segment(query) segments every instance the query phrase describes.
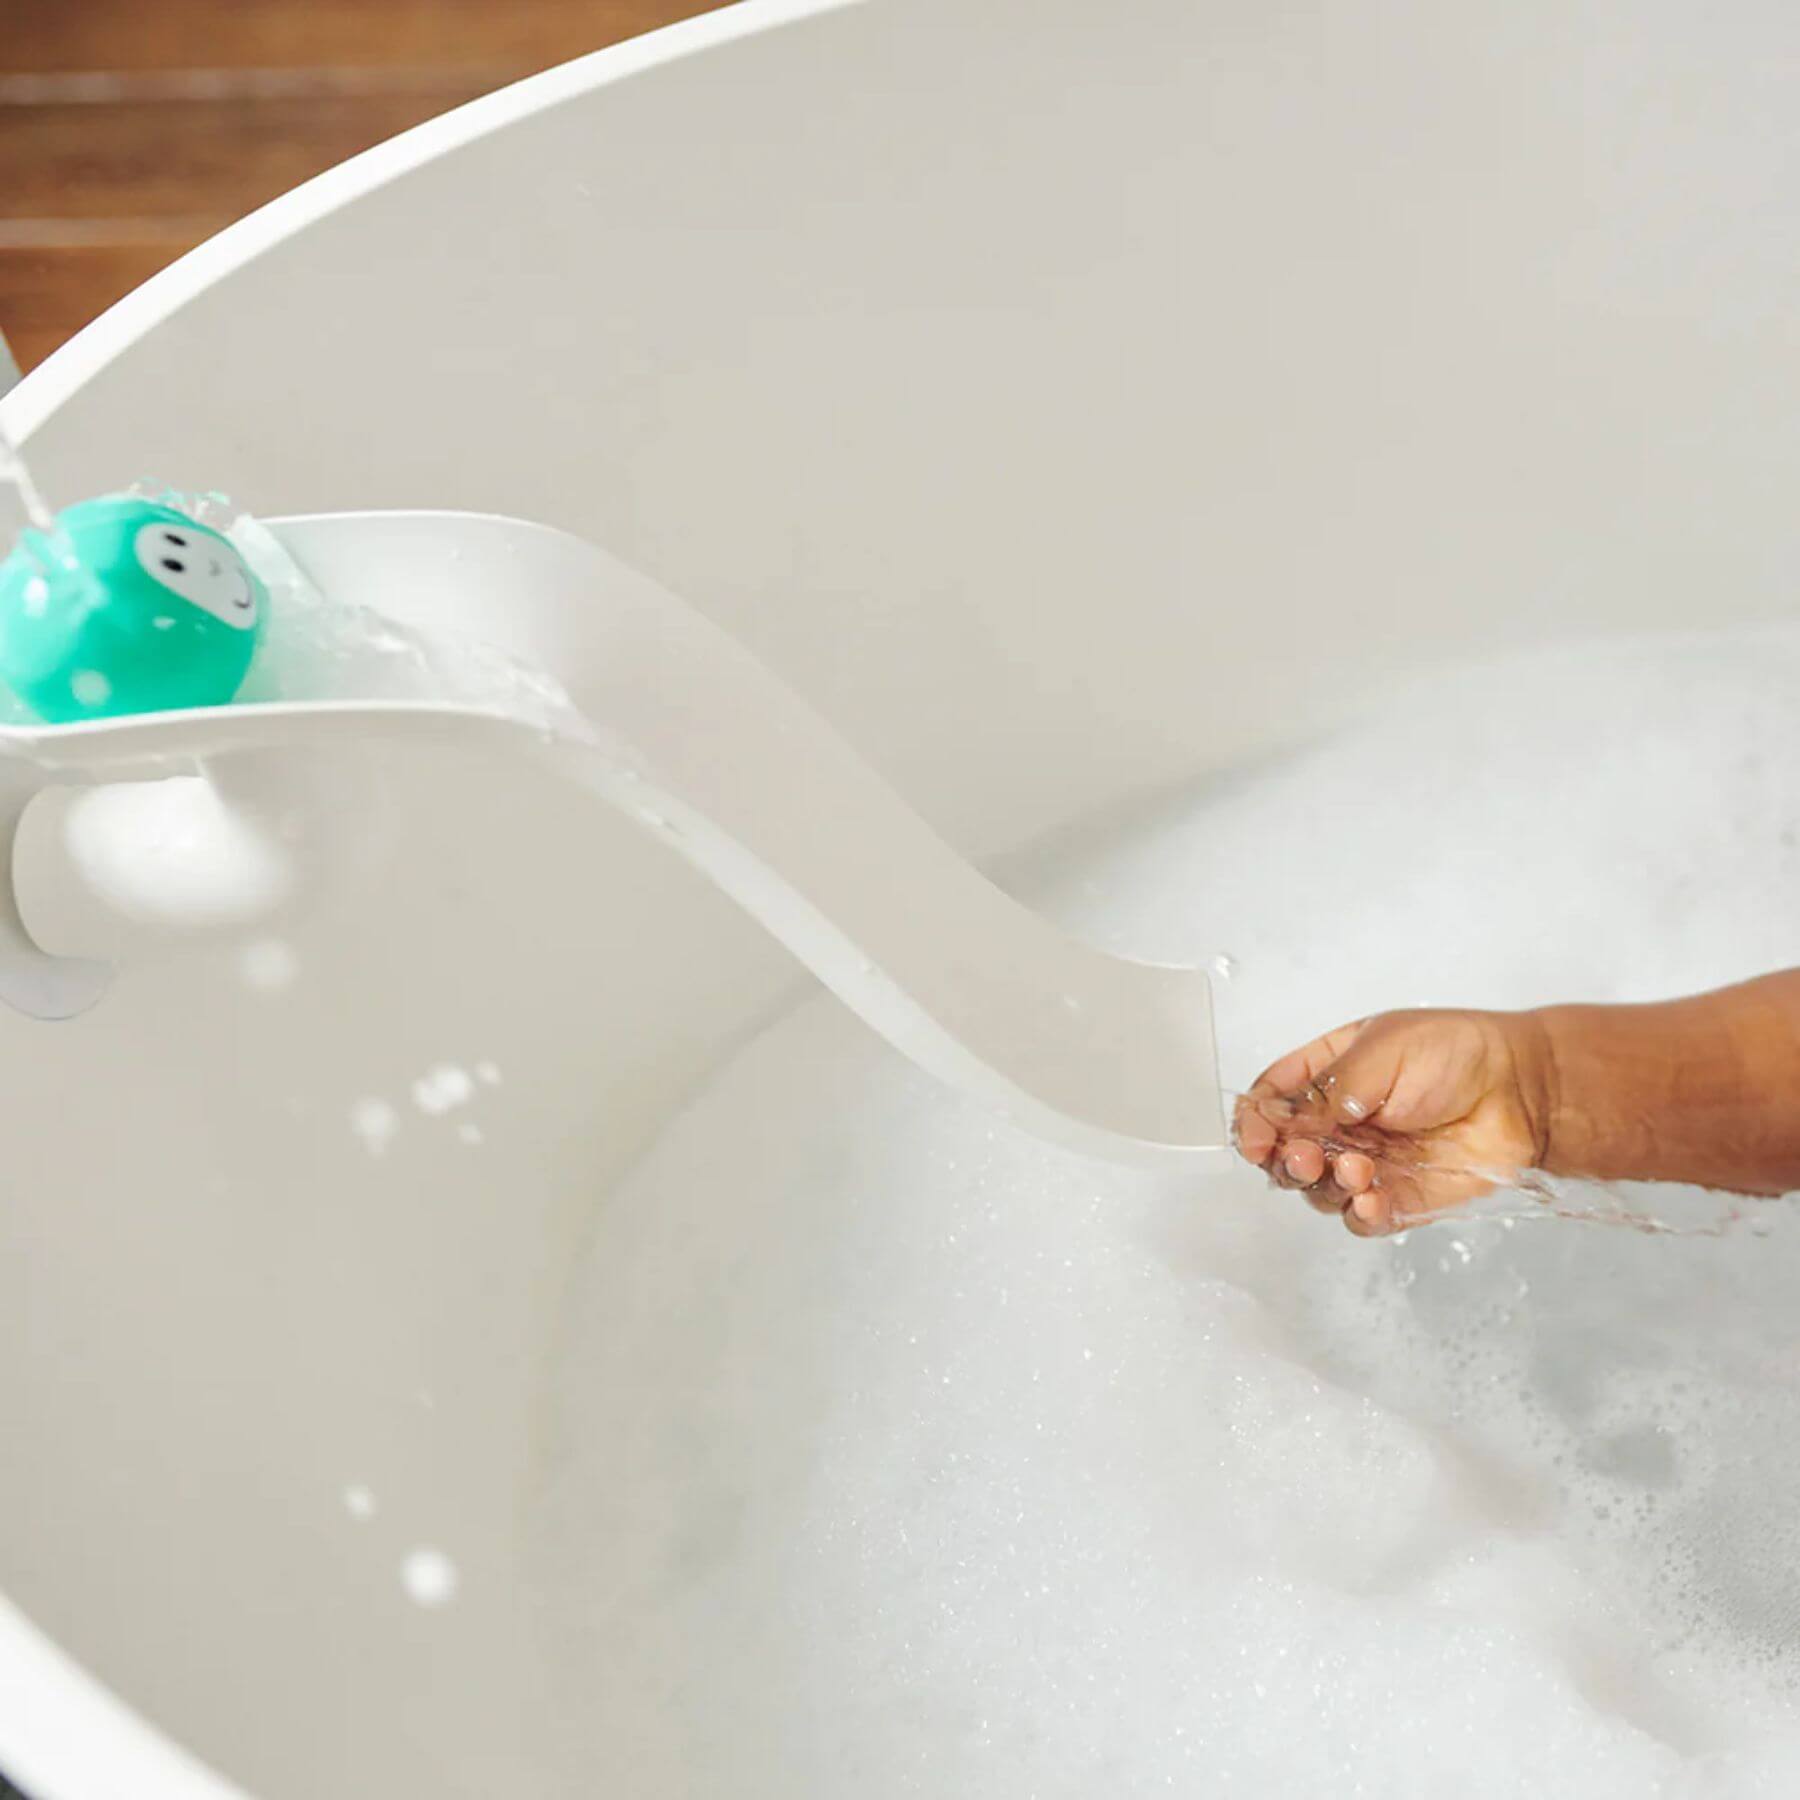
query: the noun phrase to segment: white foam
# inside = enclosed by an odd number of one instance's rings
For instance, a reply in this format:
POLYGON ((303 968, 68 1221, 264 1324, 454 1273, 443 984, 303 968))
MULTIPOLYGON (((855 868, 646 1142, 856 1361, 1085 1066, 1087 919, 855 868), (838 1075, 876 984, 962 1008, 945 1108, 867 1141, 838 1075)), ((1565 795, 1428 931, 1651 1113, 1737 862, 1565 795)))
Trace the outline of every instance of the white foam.
MULTIPOLYGON (((1767 1236, 1668 1241, 1570 1223, 1447 1222, 1388 1244, 1363 1244, 1225 1160, 1192 1180, 1121 1172, 1029 1141, 939 1092, 824 1000, 785 1019, 725 1068, 604 1207, 573 1296, 551 1478, 534 1550, 574 1765, 646 1800, 743 1796, 1080 1800, 1155 1792, 1645 1796, 1792 1792, 1800 1764, 1800 1361, 1790 1320, 1800 1288, 1800 1225, 1780 1206, 1767 1236)), ((1800 632, 1586 651, 1451 681, 1422 701, 1371 692, 1354 735, 1113 827, 1031 874, 1044 906, 1114 948, 1202 962, 1228 942, 1239 965, 1218 998, 1224 1063, 1235 1081, 1319 1029, 1391 1004, 1634 999, 1800 962, 1800 632)))

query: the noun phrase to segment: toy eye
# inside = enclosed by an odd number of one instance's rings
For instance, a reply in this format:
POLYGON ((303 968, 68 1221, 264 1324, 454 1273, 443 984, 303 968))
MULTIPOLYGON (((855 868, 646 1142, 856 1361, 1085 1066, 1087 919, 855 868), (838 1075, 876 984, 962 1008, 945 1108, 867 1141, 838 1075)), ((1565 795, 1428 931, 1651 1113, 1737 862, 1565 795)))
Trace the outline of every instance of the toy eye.
POLYGON ((167 570, 178 573, 184 572, 186 565, 178 559, 165 557, 161 561, 161 566, 167 570))
POLYGON ((166 542, 182 548, 187 547, 188 539, 173 531, 165 531, 163 535, 166 542))

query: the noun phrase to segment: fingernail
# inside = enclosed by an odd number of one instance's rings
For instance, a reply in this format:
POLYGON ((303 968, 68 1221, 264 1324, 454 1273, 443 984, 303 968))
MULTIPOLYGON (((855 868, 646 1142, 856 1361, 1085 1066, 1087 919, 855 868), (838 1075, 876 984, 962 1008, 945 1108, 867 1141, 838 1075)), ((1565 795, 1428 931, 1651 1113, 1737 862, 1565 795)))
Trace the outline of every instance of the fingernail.
POLYGON ((1341 1105, 1344 1112, 1354 1119, 1360 1120, 1367 1116, 1369 1109, 1367 1105, 1354 1095, 1346 1094, 1342 1097, 1341 1105))

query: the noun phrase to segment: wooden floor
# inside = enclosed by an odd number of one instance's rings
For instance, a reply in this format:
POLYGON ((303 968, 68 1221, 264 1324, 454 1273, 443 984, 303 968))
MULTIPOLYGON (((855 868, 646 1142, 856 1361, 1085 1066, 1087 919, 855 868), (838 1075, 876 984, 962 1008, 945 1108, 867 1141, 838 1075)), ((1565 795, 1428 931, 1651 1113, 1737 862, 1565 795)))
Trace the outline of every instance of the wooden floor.
POLYGON ((154 0, 8 0, 0 14, 0 328, 20 369, 29 369, 100 311, 198 241, 298 182, 422 120, 524 75, 717 5, 713 0, 154 0))

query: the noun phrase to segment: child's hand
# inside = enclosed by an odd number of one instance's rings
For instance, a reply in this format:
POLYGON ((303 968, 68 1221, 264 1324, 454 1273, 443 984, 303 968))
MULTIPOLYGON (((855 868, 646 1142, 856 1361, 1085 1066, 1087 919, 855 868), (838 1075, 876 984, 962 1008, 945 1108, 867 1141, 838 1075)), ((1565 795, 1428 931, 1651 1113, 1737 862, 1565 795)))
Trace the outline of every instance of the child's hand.
POLYGON ((1545 1062, 1531 1015, 1446 1011, 1387 1013, 1328 1034, 1272 1065, 1237 1105, 1235 1126, 1238 1148, 1283 1186, 1301 1188, 1315 1209, 1340 1214, 1352 1233, 1382 1236, 1467 1201, 1543 1158, 1547 1112, 1545 1062))

